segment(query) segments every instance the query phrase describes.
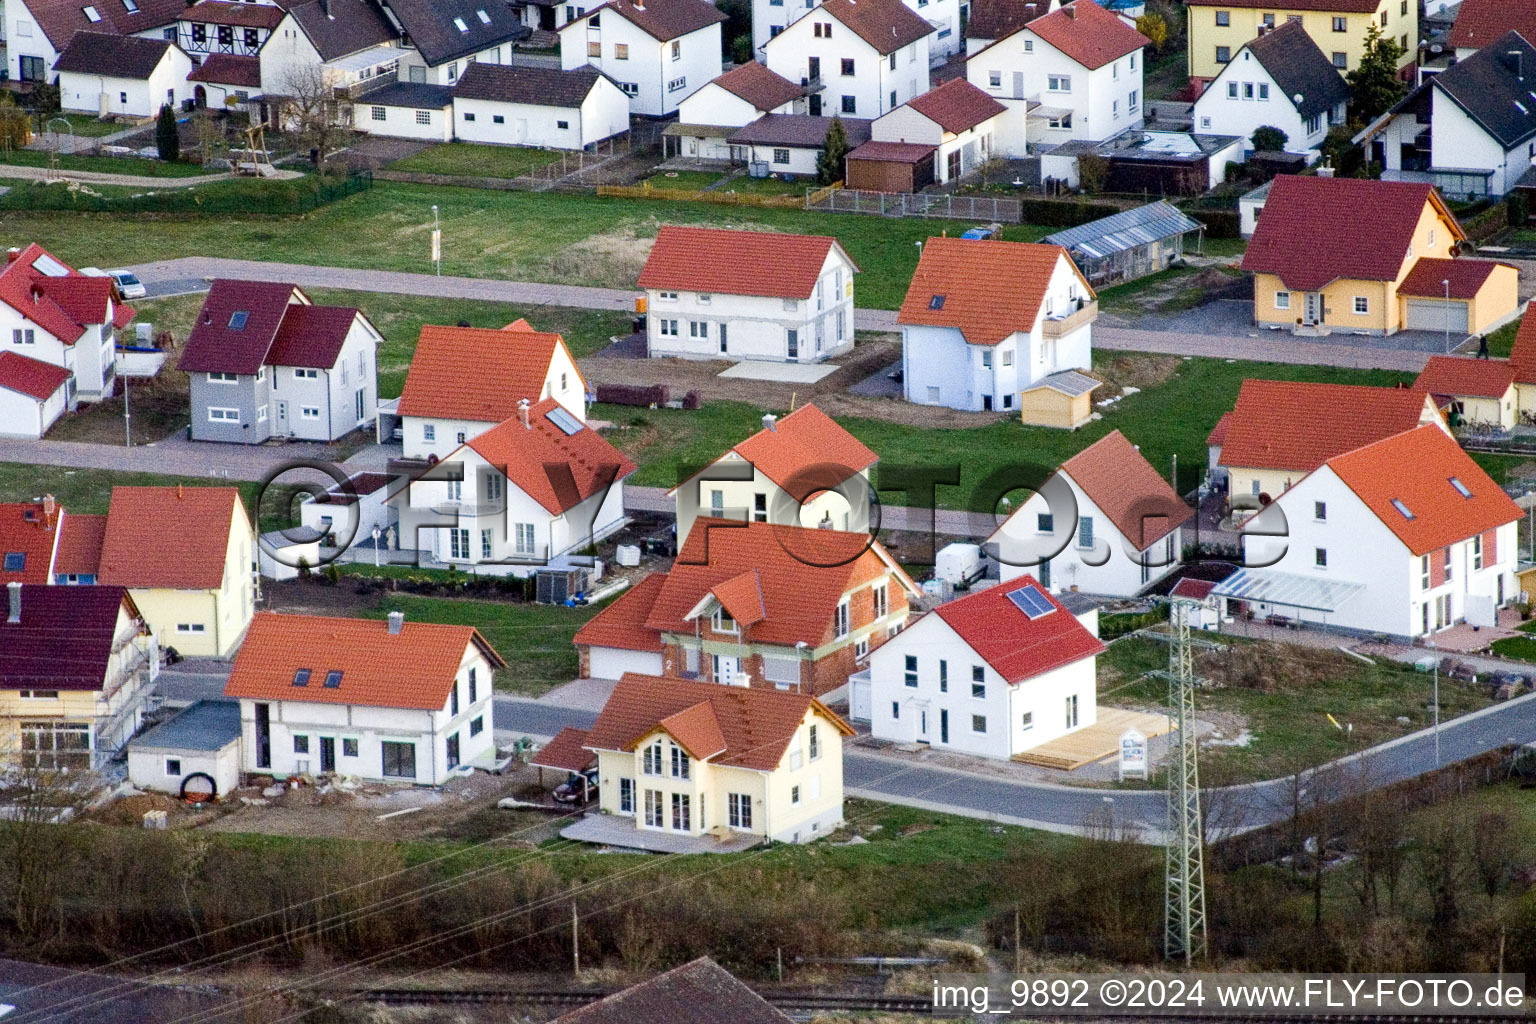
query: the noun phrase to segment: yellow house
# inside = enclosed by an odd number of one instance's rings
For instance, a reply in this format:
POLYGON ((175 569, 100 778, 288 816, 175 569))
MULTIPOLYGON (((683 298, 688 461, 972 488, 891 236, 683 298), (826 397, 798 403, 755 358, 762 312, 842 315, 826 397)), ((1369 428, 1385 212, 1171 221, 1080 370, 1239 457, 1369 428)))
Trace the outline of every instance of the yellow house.
POLYGON ((1189 74, 1196 96, 1246 44, 1267 29, 1298 20, 1319 49, 1330 58, 1341 74, 1357 68, 1364 54, 1370 26, 1380 26, 1383 37, 1396 40, 1405 52, 1398 67, 1405 78, 1410 77, 1417 58, 1418 35, 1418 0, 1294 0, 1291 6, 1258 0, 1191 0, 1187 6, 1189 74))
POLYGON ((629 674, 620 680, 584 743, 598 757, 601 815, 587 818, 561 832, 564 837, 646 849, 705 852, 741 849, 761 841, 808 842, 834 831, 843 821, 842 739, 853 730, 815 697, 789 692, 629 674))
POLYGON ((110 586, 49 586, 12 582, 0 589, 0 764, 29 768, 82 770, 100 767, 139 729, 159 660, 152 637, 127 590, 110 586))
POLYGON ((1406 329, 1444 332, 1454 340, 1485 332, 1514 317, 1519 309, 1517 270, 1495 261, 1452 258, 1465 233, 1436 190, 1428 184, 1284 175, 1275 178, 1241 267, 1254 274, 1254 318, 1260 326, 1311 336, 1340 332, 1383 335, 1406 329))
POLYGON ((1523 422, 1536 422, 1536 314, 1532 314, 1532 306, 1527 304, 1509 358, 1513 371, 1517 400, 1517 415, 1523 422))
POLYGON ((162 647, 174 647, 183 656, 230 657, 251 621, 255 604, 254 532, 237 490, 232 487, 114 487, 100 554, 99 582, 126 586, 162 647))

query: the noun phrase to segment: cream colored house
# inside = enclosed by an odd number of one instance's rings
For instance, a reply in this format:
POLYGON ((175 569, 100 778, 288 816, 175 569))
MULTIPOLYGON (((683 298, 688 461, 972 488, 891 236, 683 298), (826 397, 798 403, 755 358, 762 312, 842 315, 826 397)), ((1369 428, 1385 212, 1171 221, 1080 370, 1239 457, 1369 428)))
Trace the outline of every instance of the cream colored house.
POLYGON ((1406 76, 1416 63, 1418 43, 1418 0, 1310 0, 1277 6, 1264 0, 1192 0, 1187 6, 1189 76, 1192 84, 1203 90, 1248 42, 1266 30, 1299 21, 1313 41, 1341 74, 1357 68, 1365 52, 1368 31, 1373 24, 1380 28, 1383 37, 1397 41, 1405 52, 1398 65, 1406 76))
POLYGON ((842 740, 854 730, 818 700, 802 694, 628 674, 624 675, 592 728, 585 744, 598 755, 602 813, 631 818, 637 833, 668 833, 699 838, 742 836, 785 842, 809 842, 836 829, 843 820, 842 740))
POLYGON ((1507 431, 1518 422, 1518 399, 1514 365, 1509 361, 1444 355, 1431 357, 1414 384, 1414 391, 1430 396, 1452 426, 1471 424, 1507 431))

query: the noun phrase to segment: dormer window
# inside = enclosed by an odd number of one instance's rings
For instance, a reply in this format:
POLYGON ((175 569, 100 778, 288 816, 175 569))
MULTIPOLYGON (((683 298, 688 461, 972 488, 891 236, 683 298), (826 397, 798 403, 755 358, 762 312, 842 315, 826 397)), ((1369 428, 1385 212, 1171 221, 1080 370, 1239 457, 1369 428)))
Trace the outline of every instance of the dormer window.
POLYGON ((86 18, 93 23, 101 22, 101 17, 95 6, 84 6, 82 11, 86 18))
POLYGON ((930 310, 942 310, 946 299, 946 295, 932 295, 929 306, 930 310))
POLYGON ((712 619, 712 629, 716 632, 734 634, 738 632, 738 627, 732 616, 722 607, 716 609, 712 619))

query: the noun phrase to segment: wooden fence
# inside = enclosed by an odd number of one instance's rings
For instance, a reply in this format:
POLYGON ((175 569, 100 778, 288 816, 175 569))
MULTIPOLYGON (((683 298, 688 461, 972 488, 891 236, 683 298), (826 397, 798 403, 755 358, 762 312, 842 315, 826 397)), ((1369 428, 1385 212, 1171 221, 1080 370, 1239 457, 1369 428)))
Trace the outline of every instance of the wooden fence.
POLYGON ((662 188, 652 186, 647 180, 636 186, 597 185, 597 195, 611 197, 708 203, 766 208, 795 209, 810 208, 814 197, 817 202, 824 200, 825 195, 841 188, 841 183, 808 191, 806 196, 761 194, 744 192, 662 188))

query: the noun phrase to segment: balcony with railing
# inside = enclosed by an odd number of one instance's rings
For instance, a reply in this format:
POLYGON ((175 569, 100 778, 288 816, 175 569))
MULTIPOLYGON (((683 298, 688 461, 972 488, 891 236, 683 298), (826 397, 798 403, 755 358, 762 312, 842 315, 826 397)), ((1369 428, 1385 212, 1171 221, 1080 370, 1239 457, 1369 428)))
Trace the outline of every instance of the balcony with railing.
POLYGON ((1047 316, 1042 323, 1042 335, 1048 338, 1059 338, 1096 319, 1099 309, 1097 300, 1085 301, 1079 299, 1076 308, 1064 314, 1056 316, 1047 316))

